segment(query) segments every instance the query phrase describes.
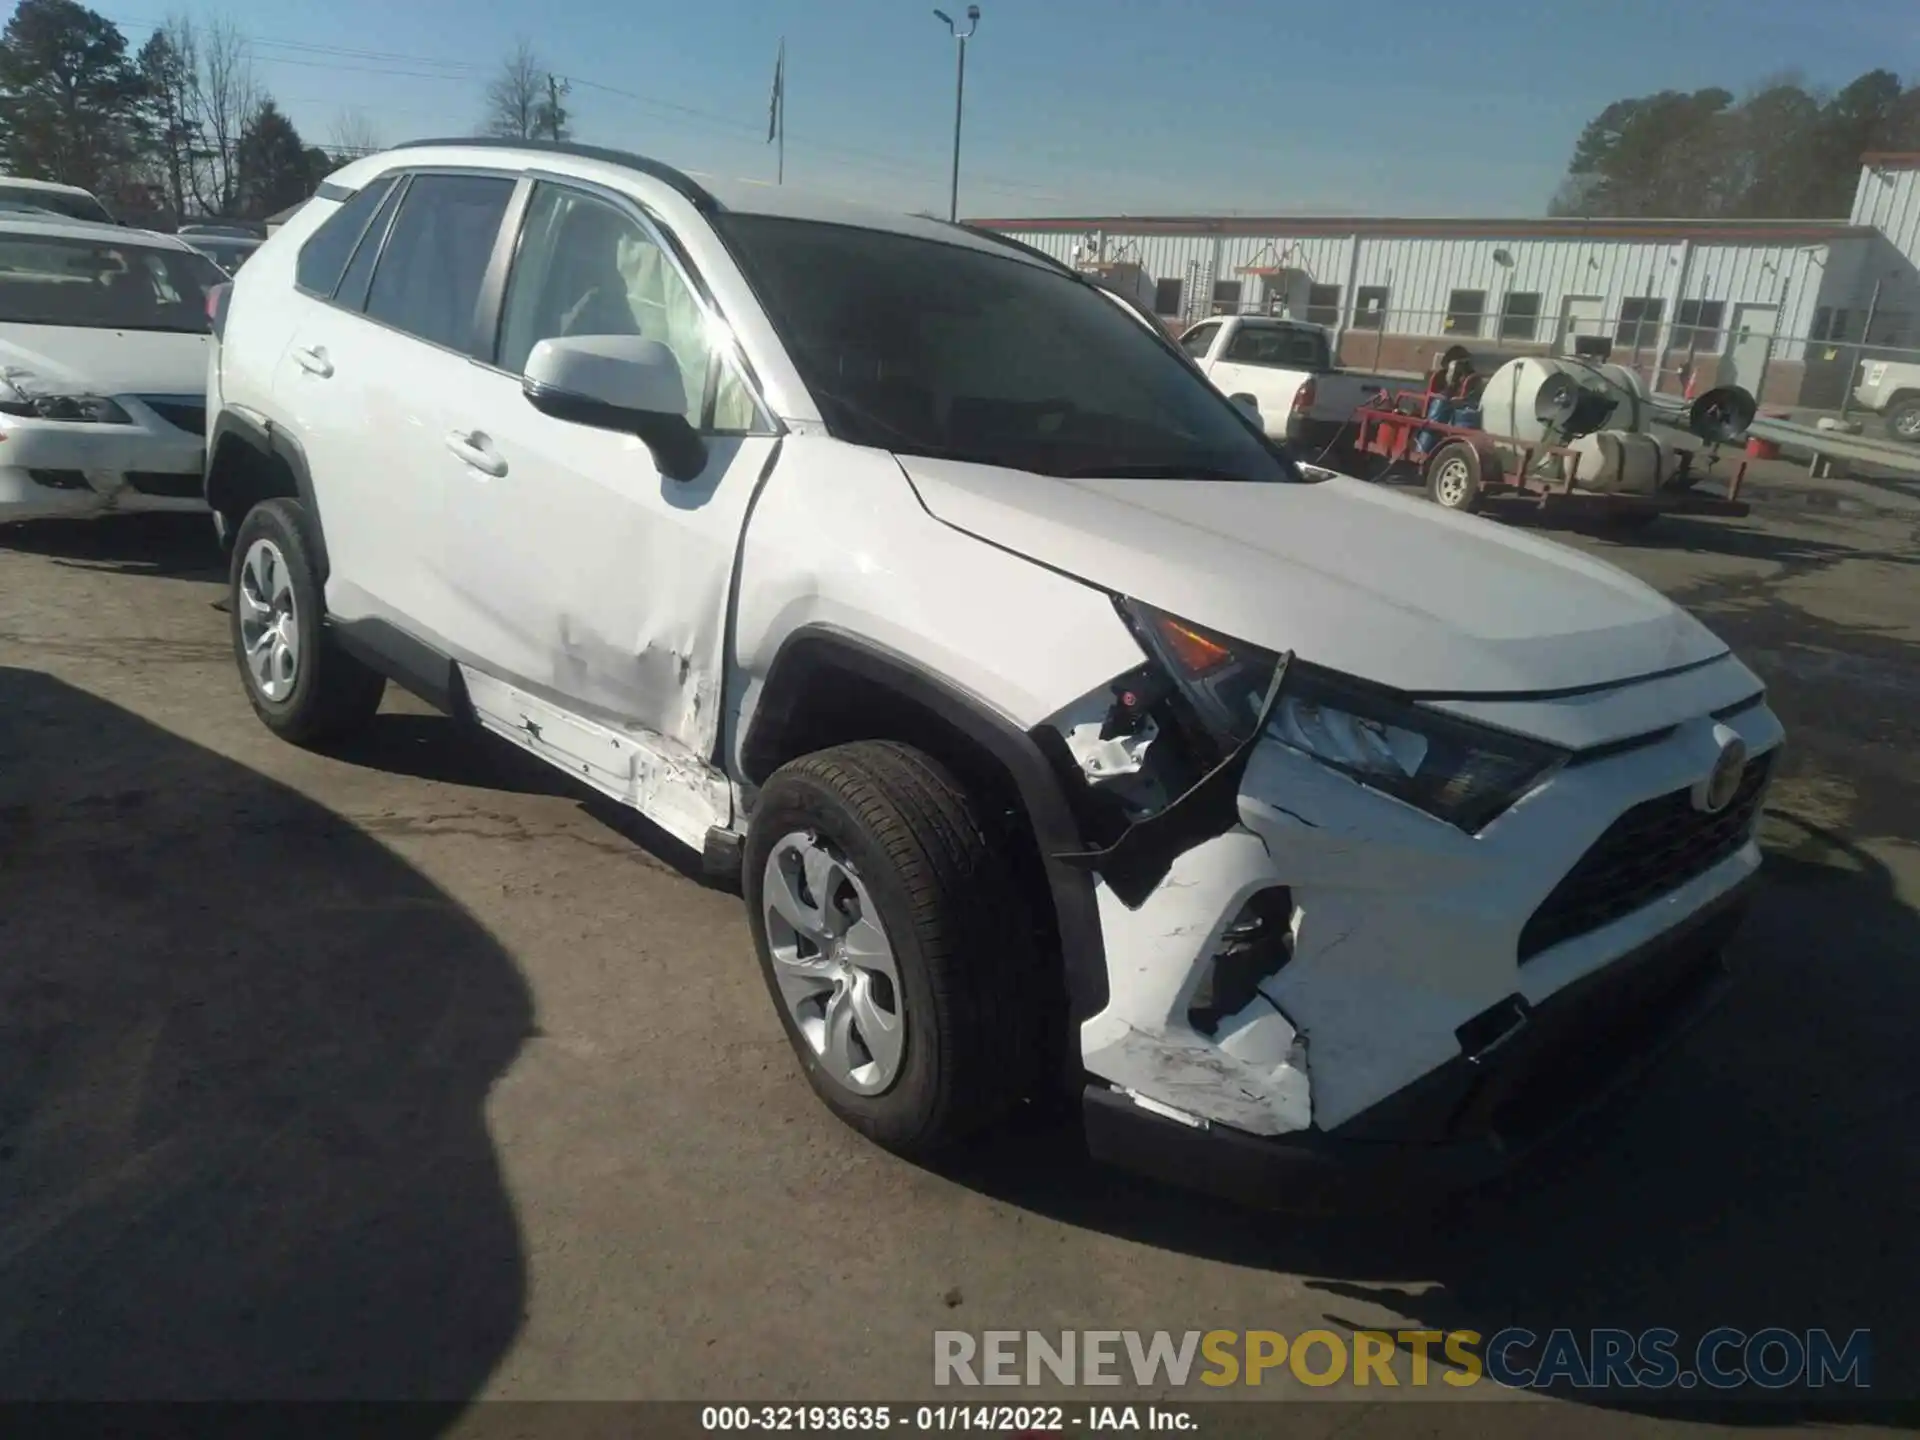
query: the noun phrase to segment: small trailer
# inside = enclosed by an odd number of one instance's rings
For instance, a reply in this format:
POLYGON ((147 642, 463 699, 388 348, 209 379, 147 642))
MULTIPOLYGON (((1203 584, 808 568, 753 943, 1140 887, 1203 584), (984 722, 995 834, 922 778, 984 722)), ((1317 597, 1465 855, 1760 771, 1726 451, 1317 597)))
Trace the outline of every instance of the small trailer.
MULTIPOLYGON (((1699 451, 1666 446, 1643 430, 1638 415, 1633 428, 1598 430, 1583 417, 1605 418, 1612 410, 1605 397, 1594 407, 1570 380, 1542 390, 1545 404, 1529 438, 1426 418, 1431 392, 1407 389, 1375 399, 1355 410, 1356 452, 1383 458, 1389 467, 1417 466, 1430 499, 1444 508, 1472 512, 1488 504, 1527 505, 1549 517, 1597 519, 1619 528, 1639 528, 1666 514, 1740 517, 1750 514, 1750 505, 1739 498, 1747 467, 1742 459, 1727 481, 1724 496, 1702 493, 1695 487, 1710 476, 1714 461, 1696 469, 1699 451), (1418 442, 1422 433, 1434 437, 1424 454, 1418 442), (1593 483, 1582 486, 1583 472, 1593 483)), ((1692 430, 1711 453, 1727 425, 1711 406, 1696 404, 1692 412, 1669 416, 1649 408, 1643 419, 1692 430)), ((1497 413, 1511 421, 1511 405, 1497 413)))

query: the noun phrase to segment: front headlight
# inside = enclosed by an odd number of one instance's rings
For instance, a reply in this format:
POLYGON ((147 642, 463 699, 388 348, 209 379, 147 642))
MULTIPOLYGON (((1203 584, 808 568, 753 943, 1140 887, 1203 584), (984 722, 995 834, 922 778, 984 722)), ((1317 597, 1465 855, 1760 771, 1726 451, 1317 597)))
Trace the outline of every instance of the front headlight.
POLYGON ((0 412, 22 417, 77 423, 126 425, 133 423, 131 416, 111 398, 83 393, 49 393, 31 372, 15 368, 0 373, 0 412))
MULTIPOLYGON (((1291 663, 1266 726, 1266 735, 1371 787, 1410 804, 1469 833, 1478 832, 1564 761, 1565 751, 1450 716, 1416 704, 1386 688, 1296 660, 1291 663)), ((1206 630, 1131 600, 1120 606, 1133 631, 1174 682, 1199 721, 1224 754, 1251 737, 1279 657, 1271 652, 1206 630)))
POLYGON ((38 419, 74 423, 125 425, 133 423, 127 412, 111 398, 86 395, 32 395, 18 398, 0 396, 0 412, 38 419))

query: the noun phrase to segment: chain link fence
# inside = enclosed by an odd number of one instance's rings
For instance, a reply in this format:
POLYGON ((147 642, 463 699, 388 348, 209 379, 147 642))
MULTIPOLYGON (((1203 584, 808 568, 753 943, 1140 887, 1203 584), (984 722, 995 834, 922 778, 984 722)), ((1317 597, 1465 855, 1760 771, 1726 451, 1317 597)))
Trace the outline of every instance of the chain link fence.
POLYGON ((1920 366, 1920 344, 1914 344, 1913 316, 1818 314, 1818 334, 1793 334, 1776 331, 1777 306, 1686 300, 1671 314, 1660 301, 1629 301, 1615 308, 1577 297, 1564 301, 1558 315, 1514 307, 1501 313, 1390 308, 1351 312, 1337 302, 1324 306, 1215 301, 1200 314, 1161 315, 1162 323, 1177 336, 1211 320, 1234 315, 1275 316, 1319 325, 1328 331, 1340 366, 1415 381, 1425 376, 1453 346, 1464 346, 1482 374, 1519 355, 1577 354, 1577 349, 1605 345, 1610 361, 1634 371, 1652 391, 1680 396, 1738 383, 1772 410, 1844 414, 1866 421, 1898 392, 1894 365, 1920 366))

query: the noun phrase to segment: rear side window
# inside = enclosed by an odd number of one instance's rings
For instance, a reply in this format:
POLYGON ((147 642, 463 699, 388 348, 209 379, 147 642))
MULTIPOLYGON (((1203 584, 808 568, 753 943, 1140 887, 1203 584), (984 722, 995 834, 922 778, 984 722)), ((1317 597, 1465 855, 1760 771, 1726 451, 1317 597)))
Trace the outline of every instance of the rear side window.
POLYGON ((502 219, 515 187, 511 179, 493 176, 420 174, 413 177, 381 251, 365 307, 368 316, 429 342, 465 353, 474 353, 477 331, 474 316, 502 219))
POLYGON ((391 177, 380 177, 356 193, 319 227, 303 246, 296 264, 296 283, 299 289, 326 298, 332 296, 363 232, 384 198, 391 183, 391 177))
POLYGON ((407 187, 404 180, 392 185, 379 211, 363 234, 335 293, 335 303, 352 310, 361 310, 365 304, 375 264, 380 256, 383 238, 407 187))

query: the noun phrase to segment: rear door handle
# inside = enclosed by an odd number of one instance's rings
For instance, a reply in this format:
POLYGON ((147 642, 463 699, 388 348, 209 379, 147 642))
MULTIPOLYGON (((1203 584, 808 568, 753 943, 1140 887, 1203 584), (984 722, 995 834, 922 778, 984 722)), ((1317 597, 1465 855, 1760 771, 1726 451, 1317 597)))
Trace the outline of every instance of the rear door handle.
POLYGON ((320 378, 329 378, 334 372, 334 368, 328 359, 324 349, 316 348, 295 348, 292 352, 295 362, 304 370, 320 378))
POLYGON ((453 431, 444 438, 448 449, 468 465, 491 477, 505 476, 509 467, 506 461, 493 447, 490 439, 482 433, 453 431))

